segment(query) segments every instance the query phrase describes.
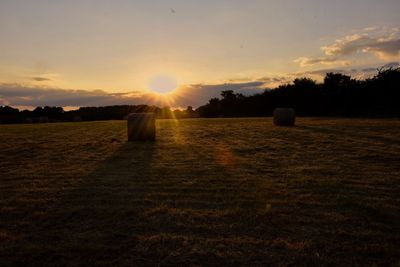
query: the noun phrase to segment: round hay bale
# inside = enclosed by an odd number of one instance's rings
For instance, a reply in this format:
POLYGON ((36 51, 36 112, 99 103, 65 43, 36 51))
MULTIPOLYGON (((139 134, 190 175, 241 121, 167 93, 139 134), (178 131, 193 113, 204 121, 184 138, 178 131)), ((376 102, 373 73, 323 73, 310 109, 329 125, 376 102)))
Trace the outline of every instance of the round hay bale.
POLYGON ((49 122, 49 118, 45 116, 41 116, 43 117, 39 117, 39 123, 48 123, 49 122))
POLYGON ((128 130, 128 141, 154 141, 156 133, 155 122, 155 113, 130 113, 127 118, 128 130))
POLYGON ((78 116, 78 115, 74 117, 73 120, 75 122, 81 122, 82 120, 81 116, 78 116))
POLYGON ((295 124, 295 110, 291 108, 276 108, 273 113, 273 121, 274 125, 281 126, 294 126, 295 124))

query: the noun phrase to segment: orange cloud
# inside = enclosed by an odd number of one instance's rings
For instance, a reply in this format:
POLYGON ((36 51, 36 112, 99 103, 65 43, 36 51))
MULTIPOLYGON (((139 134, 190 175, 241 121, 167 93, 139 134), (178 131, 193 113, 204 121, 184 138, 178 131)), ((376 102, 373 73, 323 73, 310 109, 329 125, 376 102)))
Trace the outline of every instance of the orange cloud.
POLYGON ((319 64, 326 65, 336 65, 347 66, 351 64, 351 62, 347 60, 339 60, 338 58, 334 57, 325 57, 313 58, 305 57, 301 57, 299 58, 294 60, 294 62, 299 63, 301 67, 304 67, 311 66, 319 64))

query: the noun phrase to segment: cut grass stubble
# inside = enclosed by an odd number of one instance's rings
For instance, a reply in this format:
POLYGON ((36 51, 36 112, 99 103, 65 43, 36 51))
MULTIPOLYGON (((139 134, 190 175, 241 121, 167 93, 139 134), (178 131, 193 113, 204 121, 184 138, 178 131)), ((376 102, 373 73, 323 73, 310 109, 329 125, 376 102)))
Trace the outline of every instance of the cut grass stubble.
POLYGON ((211 265, 219 264, 264 265, 393 265, 398 263, 400 238, 398 222, 400 218, 399 204, 400 150, 400 121, 387 120, 299 119, 295 128, 273 127, 271 119, 233 119, 161 120, 157 122, 157 141, 153 143, 126 143, 126 122, 103 122, 0 126, 0 146, 1 200, 0 217, 0 265, 77 265, 86 264, 109 265, 211 265))

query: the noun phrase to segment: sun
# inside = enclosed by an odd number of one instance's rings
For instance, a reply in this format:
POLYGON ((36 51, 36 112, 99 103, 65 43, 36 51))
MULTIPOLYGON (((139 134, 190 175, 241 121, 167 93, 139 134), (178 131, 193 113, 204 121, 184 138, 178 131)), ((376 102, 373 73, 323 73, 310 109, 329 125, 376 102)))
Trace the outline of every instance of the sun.
POLYGON ((149 81, 148 85, 150 90, 154 93, 161 94, 168 94, 173 92, 178 87, 178 83, 177 80, 170 76, 166 75, 159 75, 152 77, 149 81))

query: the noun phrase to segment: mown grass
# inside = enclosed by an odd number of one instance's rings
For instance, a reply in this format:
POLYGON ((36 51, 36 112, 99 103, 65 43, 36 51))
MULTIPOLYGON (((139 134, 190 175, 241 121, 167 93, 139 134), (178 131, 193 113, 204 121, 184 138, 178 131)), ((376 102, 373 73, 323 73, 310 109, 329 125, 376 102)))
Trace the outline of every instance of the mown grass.
POLYGON ((162 120, 157 122, 157 141, 153 143, 127 143, 125 121, 103 122, 0 126, 0 266, 98 266, 238 265, 257 266, 274 265, 319 266, 324 265, 353 266, 398 266, 400 262, 400 121, 391 120, 319 119, 300 119, 294 128, 273 127, 270 119, 205 119, 176 121, 162 120))

